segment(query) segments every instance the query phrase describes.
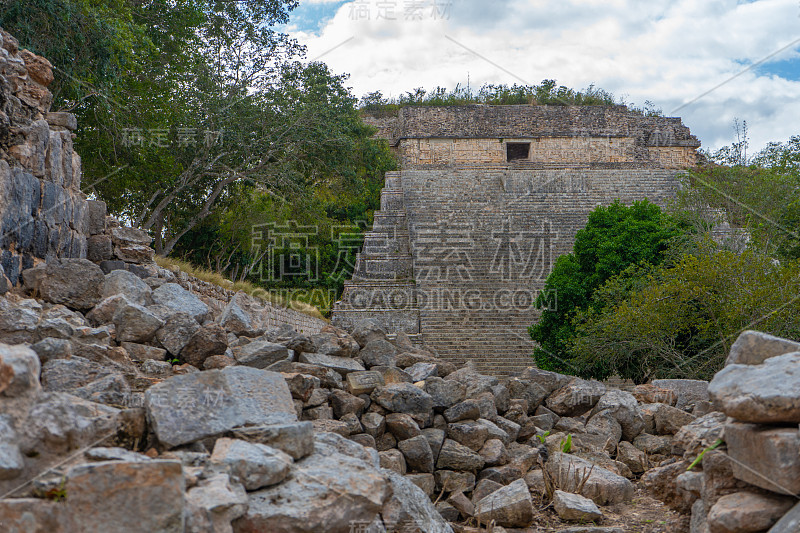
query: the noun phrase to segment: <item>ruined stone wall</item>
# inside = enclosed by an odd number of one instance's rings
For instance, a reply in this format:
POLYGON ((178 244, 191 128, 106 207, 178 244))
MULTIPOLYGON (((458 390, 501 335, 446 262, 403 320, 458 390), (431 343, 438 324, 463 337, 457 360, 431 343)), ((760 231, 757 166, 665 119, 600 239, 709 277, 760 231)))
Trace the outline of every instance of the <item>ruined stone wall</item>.
POLYGON ((87 252, 87 238, 90 234, 89 205, 81 190, 81 159, 73 149, 74 131, 77 125, 74 115, 66 113, 50 113, 52 96, 47 87, 53 81, 52 67, 46 59, 19 48, 16 39, 0 29, 0 250, 0 264, 11 285, 17 284, 21 270, 32 266, 40 259, 51 257, 84 258, 87 252))

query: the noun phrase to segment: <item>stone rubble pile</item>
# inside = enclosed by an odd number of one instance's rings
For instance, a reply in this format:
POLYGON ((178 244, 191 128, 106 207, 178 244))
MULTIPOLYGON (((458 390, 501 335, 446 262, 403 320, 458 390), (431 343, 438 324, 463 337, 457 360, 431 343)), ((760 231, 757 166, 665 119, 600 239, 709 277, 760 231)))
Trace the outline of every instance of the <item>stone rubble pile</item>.
POLYGON ((256 301, 239 292, 225 304, 183 288, 170 270, 133 262, 107 273, 89 260, 63 258, 23 271, 24 285, 0 298, 0 433, 0 524, 9 531, 103 531, 112 523, 116 531, 258 531, 295 532, 403 531, 410 524, 422 532, 471 531, 464 523, 495 523, 497 530, 529 526, 535 519, 534 499, 545 492, 545 477, 555 480, 554 508, 563 521, 602 521, 602 507, 631 501, 637 476, 671 457, 676 431, 709 409, 705 383, 666 380, 625 392, 594 382, 531 368, 516 377, 499 379, 442 361, 401 333, 391 337, 373 320, 363 320, 349 332, 330 326, 307 336, 288 326, 267 327, 256 301))
POLYGON ((716 374, 707 390, 716 410, 681 428, 675 437, 673 451, 677 456, 673 462, 650 471, 642 478, 662 500, 685 516, 680 530, 695 533, 795 533, 800 531, 800 442, 800 343, 753 331, 744 331, 732 346, 725 368, 716 374))

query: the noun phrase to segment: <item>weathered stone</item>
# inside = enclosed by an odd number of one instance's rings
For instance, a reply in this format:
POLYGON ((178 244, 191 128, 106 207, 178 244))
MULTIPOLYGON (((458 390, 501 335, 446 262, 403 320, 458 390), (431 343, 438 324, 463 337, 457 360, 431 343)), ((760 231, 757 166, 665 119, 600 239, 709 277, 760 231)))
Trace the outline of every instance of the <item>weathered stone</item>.
POLYGON ((166 350, 159 348, 142 344, 128 342, 124 342, 120 344, 124 350, 125 349, 132 361, 142 362, 146 360, 153 360, 162 361, 166 359, 166 350))
POLYGON ((642 484, 647 488, 650 493, 663 502, 669 507, 683 514, 688 514, 697 496, 688 491, 682 489, 676 481, 679 476, 687 472, 689 464, 687 461, 678 461, 654 468, 646 472, 642 478, 642 484))
POLYGON ((173 366, 170 362, 164 361, 151 360, 147 360, 143 362, 141 369, 146 374, 164 376, 168 375, 172 372, 173 366))
POLYGON ((446 409, 464 400, 466 391, 466 387, 459 382, 438 377, 430 377, 425 380, 425 391, 433 398, 433 407, 436 409, 446 409))
POLYGON ((115 461, 140 462, 151 461, 152 459, 146 455, 130 451, 126 449, 118 447, 97 447, 87 450, 83 455, 88 459, 94 461, 115 461))
POLYGON ((160 442, 169 447, 173 447, 218 434, 244 424, 261 425, 271 423, 295 422, 296 416, 288 388, 281 374, 245 367, 228 367, 220 371, 214 370, 177 376, 148 388, 145 394, 145 404, 151 424, 160 442))
MULTIPOLYGON (((503 443, 507 445, 517 440, 520 435, 521 429, 520 425, 512 421, 500 416, 496 416, 491 421, 492 424, 499 429, 501 433, 494 432, 490 426, 490 438, 493 436, 500 439, 503 443)), ((484 424, 490 421, 483 419, 479 419, 478 421, 484 424)))
POLYGON ((249 491, 257 490, 261 488, 279 483, 285 479, 289 472, 293 462, 292 457, 281 451, 259 443, 253 443, 237 439, 221 438, 216 441, 213 452, 210 459, 212 463, 224 465, 228 468, 233 479, 241 483, 249 491))
POLYGON ((471 492, 475 486, 476 478, 472 472, 460 472, 448 470, 436 470, 434 474, 435 482, 435 490, 438 492, 443 490, 446 492, 460 491, 465 492, 471 492))
POLYGON ((240 364, 257 368, 265 368, 276 362, 291 359, 291 352, 284 346, 261 339, 257 339, 243 346, 236 347, 232 350, 235 358, 240 364))
POLYGON ((590 462, 575 456, 555 451, 550 457, 545 466, 548 473, 553 479, 561 480, 558 485, 565 491, 574 492, 583 476, 589 475, 580 494, 591 499, 599 505, 606 505, 627 502, 633 498, 634 490, 633 484, 627 479, 604 468, 598 467, 590 462))
POLYGON ((344 437, 348 437, 351 433, 351 426, 345 422, 331 419, 318 419, 311 421, 313 428, 316 433, 323 432, 335 433, 344 437))
POLYGON ((384 451, 379 452, 380 467, 386 469, 391 470, 402 475, 406 473, 407 468, 404 455, 398 449, 389 449, 384 451))
POLYGON ((599 400, 606 392, 605 386, 598 382, 577 379, 555 391, 546 399, 546 406, 560 416, 566 416, 570 417, 580 415, 592 409, 599 400))
POLYGON ((377 320, 373 319, 364 319, 355 324, 352 330, 352 336, 359 344, 363 349, 370 341, 377 340, 386 340, 386 332, 384 328, 380 326, 377 320))
POLYGON ((221 369, 229 366, 233 366, 237 363, 235 359, 227 355, 212 355, 205 359, 203 363, 203 369, 208 370, 217 369, 221 369))
POLYGON ((250 336, 255 332, 253 321, 249 313, 240 305, 240 301, 244 298, 244 293, 238 291, 231 299, 223 310, 218 319, 218 323, 227 330, 239 336, 245 335, 250 336))
POLYGON ((113 256, 113 247, 111 238, 106 235, 100 234, 98 235, 92 235, 87 238, 87 249, 86 258, 94 263, 98 263, 104 261, 111 260, 113 256))
POLYGON ((103 462, 80 465, 71 469, 67 475, 66 490, 69 496, 67 504, 77 531, 107 531, 110 523, 118 532, 156 531, 182 533, 184 529, 185 484, 180 462, 159 460, 147 462, 103 462))
POLYGON ((758 331, 746 330, 741 333, 731 347, 725 366, 733 364, 759 365, 770 358, 792 352, 800 352, 800 343, 758 331))
POLYGON ((383 386, 375 389, 371 395, 371 399, 378 404, 389 411, 412 414, 426 414, 432 410, 433 399, 420 388, 410 383, 401 383, 383 386))
POLYGON ((648 454, 652 454, 667 455, 671 453, 673 439, 667 436, 658 436, 642 433, 634 439, 633 445, 638 449, 648 454))
POLYGON ((404 455, 407 465, 413 472, 430 473, 434 473, 434 457, 428 441, 425 436, 420 435, 404 440, 398 441, 398 448, 404 455))
MULTIPOLYGON (((770 529, 768 533, 794 533, 800 530, 800 503, 798 503, 788 512, 770 529)), ((2 505, 2 501, 0 501, 0 505, 2 505)))
POLYGON ((646 454, 627 441, 622 441, 618 443, 616 460, 624 464, 635 474, 640 474, 646 471, 649 467, 649 463, 646 454))
POLYGON ((467 399, 445 410, 443 414, 444 418, 450 423, 457 422, 463 420, 476 420, 481 417, 480 407, 477 401, 473 399, 467 399))
POLYGON ((296 460, 302 459, 314 452, 314 441, 313 426, 311 422, 303 421, 268 425, 264 426, 253 426, 233 429, 232 434, 235 438, 247 441, 266 445, 272 448, 280 450, 286 453, 296 460))
POLYGON ((115 270, 105 275, 102 287, 102 298, 106 299, 116 295, 123 295, 129 302, 141 305, 147 305, 152 303, 151 295, 153 290, 136 275, 130 272, 123 270, 115 270))
POLYGON ((398 441, 412 438, 421 435, 420 429, 418 424, 410 415, 403 413, 389 413, 385 418, 386 429, 392 433, 398 441))
POLYGON ((475 507, 475 515, 482 523, 487 523, 493 520, 499 525, 506 527, 517 527, 521 528, 529 526, 533 520, 533 510, 531 497, 526 484, 523 480, 518 480, 493 492, 478 502, 475 507))
POLYGON ((164 322, 154 314, 144 307, 136 304, 127 303, 119 306, 113 316, 113 321, 116 327, 117 340, 120 342, 126 341, 143 343, 153 338, 157 330, 163 326, 164 322))
POLYGON ((726 418, 724 414, 719 412, 712 412, 698 418, 684 426, 676 433, 672 443, 673 449, 673 453, 683 453, 685 458, 691 458, 692 460, 701 453, 703 449, 716 443, 718 439, 722 438, 723 431, 726 418))
POLYGON ((528 408, 526 414, 532 414, 546 398, 549 393, 543 386, 536 382, 532 381, 525 381, 515 378, 508 381, 508 388, 509 394, 512 399, 521 399, 526 401, 528 408))
POLYGON ((724 434, 729 456, 732 460, 732 470, 735 477, 753 485, 778 493, 793 495, 800 492, 800 435, 796 427, 775 427, 752 424, 732 423, 725 424, 724 434))
POLYGON ((48 302, 65 305, 71 308, 80 309, 90 309, 102 300, 101 294, 104 277, 102 270, 96 264, 84 259, 61 259, 47 264, 42 278, 37 288, 41 297, 48 302))
POLYGON ((227 336, 224 329, 220 326, 216 324, 208 324, 202 326, 195 331, 181 351, 181 358, 186 362, 198 368, 202 368, 205 361, 208 357, 215 355, 223 355, 227 348, 227 336))
POLYGON ((435 490, 435 484, 434 475, 429 473, 413 473, 405 475, 406 478, 417 486, 429 497, 433 495, 435 490))
POLYGON ((727 415, 744 422, 765 423, 800 423, 800 399, 797 394, 797 383, 793 376, 800 374, 800 352, 793 352, 769 358, 759 365, 745 365, 735 364, 729 365, 717 373, 709 385, 709 393, 716 408, 727 415))
POLYGON ((560 518, 567 521, 580 521, 585 522, 599 520, 603 517, 602 513, 592 500, 584 497, 580 495, 566 492, 557 489, 554 493, 552 503, 554 509, 560 518))
POLYGON ((673 435, 679 431, 682 427, 691 423, 695 420, 695 416, 680 409, 662 404, 657 404, 654 414, 654 420, 656 433, 663 435, 673 435))
POLYGON ((711 533, 744 533, 765 531, 776 523, 794 504, 794 499, 787 497, 757 494, 750 492, 740 492, 720 497, 708 513, 707 522, 711 533))
MULTIPOLYGON (((2 481, 16 478, 22 473, 25 466, 24 459, 18 445, 12 442, 13 438, 13 434, 4 433, 0 438, 0 481, 2 481)), ((12 429, 0 419, 0 429, 7 431, 12 429)))
POLYGON ((7 533, 72 533, 76 531, 66 505, 62 502, 50 501, 37 498, 9 498, 0 500, 0 522, 7 533))
POLYGON ((466 422, 452 423, 448 425, 447 437, 467 447, 476 452, 480 450, 488 438, 489 432, 487 426, 476 421, 468 421, 466 422))
POLYGON ((152 298, 155 303, 166 306, 178 312, 186 313, 197 321, 201 323, 209 312, 208 306, 204 303, 194 294, 175 283, 165 283, 152 292, 152 298))
POLYGON ((365 432, 377 439, 382 436, 385 430, 385 418, 380 414, 372 412, 369 412, 362 415, 361 420, 365 432))
POLYGON ((178 356, 192 337, 201 327, 196 320, 186 313, 177 312, 165 319, 164 326, 157 330, 156 335, 158 342, 174 356, 178 356))
POLYGON ((423 381, 430 377, 437 377, 438 370, 437 365, 430 363, 415 363, 415 364, 405 369, 405 370, 412 378, 413 382, 423 381))
MULTIPOLYGON (((610 411, 604 410, 592 416, 583 428, 583 430, 590 434, 600 435, 610 440, 614 446, 622 439, 623 432, 621 426, 610 411)), ((565 417, 556 424, 555 429, 561 431, 571 432, 581 430, 579 426, 572 428, 565 427, 566 421, 575 420, 565 417)))
POLYGON ((450 523, 455 522, 460 518, 460 512, 456 508, 446 501, 438 501, 435 505, 435 509, 443 519, 450 523))
MULTIPOLYGON (((29 343, 34 342, 34 333, 40 320, 41 310, 41 305, 35 300, 29 299, 15 304, 4 298, 0 298, 0 342, 11 344, 29 343)), ((27 272, 35 269, 29 269, 24 272, 27 272)))
POLYGON ((341 390, 332 390, 329 399, 335 417, 340 419, 347 414, 353 414, 357 416, 363 412, 365 404, 365 400, 341 390))
POLYGON ((4 344, 0 344, 0 395, 8 397, 14 397, 26 394, 36 394, 40 389, 39 378, 40 368, 40 362, 36 352, 25 346, 11 346, 4 344))
POLYGON ((114 244, 119 245, 137 244, 142 245, 149 245, 152 241, 152 239, 146 231, 130 227, 118 226, 111 229, 111 233, 114 244))
POLYGON ((662 403, 672 406, 676 405, 678 398, 677 393, 671 389, 655 387, 652 383, 647 384, 638 385, 633 389, 632 393, 637 400, 642 403, 662 403))
POLYGON ((487 479, 481 479, 477 484, 474 489, 472 493, 472 501, 474 505, 483 498, 487 496, 492 493, 498 489, 503 487, 503 485, 494 481, 487 479))
POLYGON ((387 385, 399 383, 413 383, 411 376, 401 369, 393 367, 386 367, 376 366, 371 368, 374 371, 379 371, 383 376, 385 384, 387 385))
POLYGON ((335 371, 343 376, 345 376, 351 372, 365 371, 365 368, 361 363, 354 359, 343 357, 327 355, 319 353, 303 353, 299 356, 301 362, 324 367, 335 371))
POLYGON ((504 443, 498 439, 488 439, 478 453, 483 459, 486 466, 498 466, 506 464, 508 461, 508 454, 504 443))
MULTIPOLYGON (((464 367, 448 375, 445 379, 460 382, 466 387, 466 398, 475 398, 484 393, 492 393, 492 387, 496 386, 499 382, 498 378, 481 374, 476 372, 468 367, 464 367)), ((423 362, 433 362, 431 361, 423 360, 423 362)))
POLYGON ((425 436, 428 441, 434 456, 434 461, 437 461, 442 446, 446 436, 445 430, 434 428, 425 428, 421 430, 421 434, 425 436))
POLYGON ((639 410, 636 398, 630 393, 619 390, 608 390, 599 400, 591 412, 596 415, 596 414, 604 411, 611 415, 619 424, 622 430, 622 440, 631 441, 644 430, 644 420, 639 410))
POLYGON ((697 403, 709 401, 708 388, 708 382, 700 380, 678 379, 661 379, 651 382, 654 386, 660 389, 665 389, 673 391, 677 397, 674 406, 679 409, 690 411, 697 403))
POLYGON ((311 340, 314 346, 314 352, 324 355, 343 357, 353 357, 359 352, 360 348, 359 343, 343 330, 330 326, 326 326, 318 334, 311 336, 311 340))
POLYGON ((383 507, 382 514, 384 524, 393 524, 397 531, 408 530, 412 528, 420 533, 453 533, 452 529, 436 509, 427 496, 419 487, 410 480, 393 472, 385 472, 391 486, 391 497, 383 507))
POLYGON ((186 494, 186 531, 204 532, 231 531, 231 522, 245 514, 248 504, 247 494, 241 484, 232 482, 227 474, 218 473, 199 481, 197 485, 189 489, 186 494))
POLYGON ((443 444, 437 459, 436 468, 441 469, 450 469, 454 470, 475 472, 483 468, 484 464, 483 458, 469 448, 460 444, 452 439, 446 439, 443 444))
POLYGON ((367 367, 380 366, 395 366, 397 350, 391 343, 384 339, 377 339, 370 342, 358 352, 358 355, 367 367))
POLYGON ((461 491, 456 491, 449 495, 446 501, 456 509, 458 510, 462 518, 469 518, 474 516, 474 505, 461 491))
POLYGON ((348 388, 350 393, 357 396, 361 394, 371 394, 375 388, 385 385, 383 377, 380 372, 372 371, 366 371, 362 372, 351 372, 347 374, 346 379, 348 388))
POLYGON ((751 489, 751 485, 738 479, 733 475, 732 466, 732 461, 725 451, 719 450, 709 450, 702 457, 701 464, 703 475, 703 481, 701 495, 707 513, 721 496, 751 489))

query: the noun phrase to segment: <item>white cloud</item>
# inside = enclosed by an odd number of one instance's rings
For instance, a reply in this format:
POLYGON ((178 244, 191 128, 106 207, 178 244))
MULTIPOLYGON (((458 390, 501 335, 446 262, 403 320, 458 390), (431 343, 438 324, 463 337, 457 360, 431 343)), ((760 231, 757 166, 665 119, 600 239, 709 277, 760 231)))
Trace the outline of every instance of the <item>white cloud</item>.
MULTIPOLYGON (((650 99, 668 113, 722 83, 729 81, 676 112, 707 147, 718 147, 733 141, 732 123, 734 116, 748 121, 753 147, 759 147, 771 140, 784 140, 800 131, 800 83, 751 70, 732 79, 737 73, 800 37, 800 6, 796 0, 762 0, 754 2, 679 0, 668 5, 627 0, 558 1, 534 0, 444 0, 416 2, 409 0, 362 0, 344 3, 318 33, 294 33, 309 49, 308 57, 326 61, 335 71, 351 73, 350 82, 356 95, 378 90, 394 96, 417 87, 466 85, 468 77, 473 88, 485 83, 538 83, 545 78, 555 78, 562 84, 581 89, 593 83, 639 105, 650 99), (422 10, 411 9, 422 3, 422 10)), ((800 43, 769 61, 794 58, 800 66, 800 43)))

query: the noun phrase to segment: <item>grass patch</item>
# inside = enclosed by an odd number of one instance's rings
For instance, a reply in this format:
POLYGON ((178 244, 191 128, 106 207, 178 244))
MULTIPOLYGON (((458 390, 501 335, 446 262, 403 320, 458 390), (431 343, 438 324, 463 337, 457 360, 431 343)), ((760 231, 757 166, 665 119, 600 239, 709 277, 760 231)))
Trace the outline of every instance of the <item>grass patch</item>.
POLYGON ((246 281, 233 282, 225 278, 221 274, 198 267, 188 262, 172 258, 167 258, 156 255, 155 260, 157 264, 163 268, 172 270, 176 268, 202 281, 210 283, 232 291, 241 291, 251 296, 272 304, 292 309, 315 318, 325 319, 318 308, 305 302, 282 295, 272 293, 265 289, 246 281))

